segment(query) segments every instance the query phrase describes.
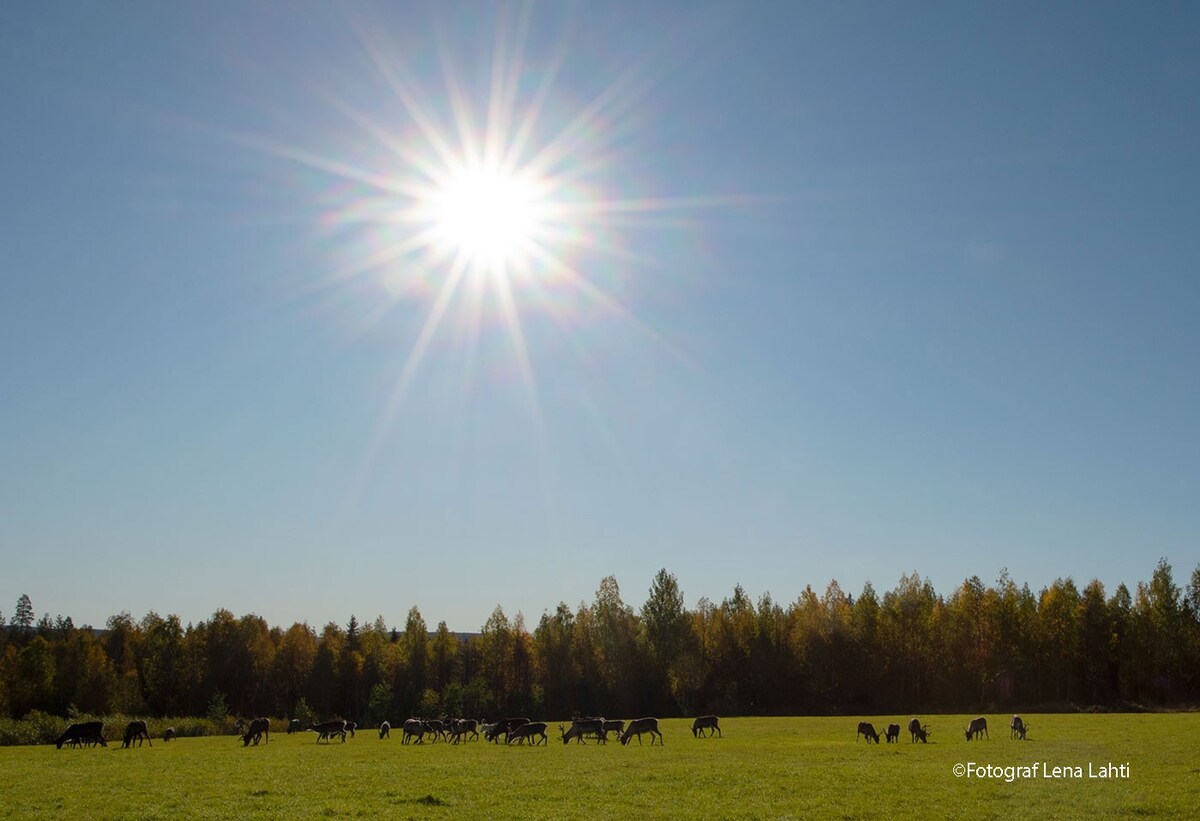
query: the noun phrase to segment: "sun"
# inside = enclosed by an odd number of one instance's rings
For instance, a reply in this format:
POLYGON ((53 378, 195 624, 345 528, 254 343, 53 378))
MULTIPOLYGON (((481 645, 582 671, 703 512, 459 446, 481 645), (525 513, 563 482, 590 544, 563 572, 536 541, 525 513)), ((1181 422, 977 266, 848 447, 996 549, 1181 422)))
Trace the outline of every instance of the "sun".
POLYGON ((493 273, 527 268, 531 251, 545 230, 545 185, 527 171, 505 169, 497 165, 474 164, 452 168, 429 197, 428 212, 436 241, 443 251, 458 256, 473 267, 493 273))

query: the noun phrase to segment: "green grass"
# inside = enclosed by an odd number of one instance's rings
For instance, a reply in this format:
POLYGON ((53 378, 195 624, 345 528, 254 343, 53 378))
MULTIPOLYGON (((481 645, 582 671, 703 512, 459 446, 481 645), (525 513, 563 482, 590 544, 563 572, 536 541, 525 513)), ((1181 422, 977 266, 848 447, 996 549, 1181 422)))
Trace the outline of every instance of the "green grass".
MULTIPOLYGON (((245 748, 233 737, 186 738, 153 747, 57 750, 52 746, 0 748, 0 805, 6 818, 69 816, 73 818, 287 817, 490 818, 967 818, 1136 816, 1195 817, 1200 761, 1192 741, 1200 737, 1200 714, 1084 715, 1031 715, 1028 741, 1010 741, 1006 716, 989 716, 991 740, 965 742, 966 716, 929 716, 931 744, 911 744, 903 729, 900 744, 867 744, 854 736, 858 718, 723 718, 724 738, 694 740, 686 720, 664 720, 665 746, 569 745, 554 740, 548 747, 503 747, 484 743, 401 745, 399 728, 388 741, 367 730, 345 743, 315 744, 313 734, 273 734, 269 745, 245 748), (1083 767, 1083 778, 1013 780, 954 777, 954 764, 1083 767), (1089 779, 1088 768, 1110 763, 1130 765, 1128 779, 1089 779)), ((867 717, 879 730, 891 720, 906 726, 908 716, 867 717)))

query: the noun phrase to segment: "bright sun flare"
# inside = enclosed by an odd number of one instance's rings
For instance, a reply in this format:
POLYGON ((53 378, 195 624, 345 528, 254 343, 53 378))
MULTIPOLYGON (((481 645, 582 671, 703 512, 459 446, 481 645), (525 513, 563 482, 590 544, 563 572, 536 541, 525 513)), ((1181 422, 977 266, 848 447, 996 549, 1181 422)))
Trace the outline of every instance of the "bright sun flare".
POLYGON ((464 256, 473 264, 496 270, 519 267, 542 228, 539 187, 528 175, 495 167, 463 167, 452 172, 431 200, 432 220, 437 239, 444 249, 464 256))

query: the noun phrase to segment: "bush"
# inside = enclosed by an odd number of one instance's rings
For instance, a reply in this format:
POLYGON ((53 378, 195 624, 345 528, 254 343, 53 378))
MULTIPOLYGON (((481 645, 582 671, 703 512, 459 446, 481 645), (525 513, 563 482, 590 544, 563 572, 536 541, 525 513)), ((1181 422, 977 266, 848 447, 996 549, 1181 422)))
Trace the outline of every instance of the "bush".
MULTIPOLYGON (((121 714, 102 716, 76 713, 66 718, 33 711, 21 719, 0 718, 0 746, 53 744, 69 724, 89 721, 100 720, 104 725, 104 736, 110 742, 121 743, 127 723, 138 717, 121 714)), ((177 737, 196 737, 234 734, 233 719, 226 717, 221 721, 200 717, 146 718, 148 730, 153 740, 162 739, 167 727, 175 727, 177 737)), ((286 726, 286 722, 275 719, 272 727, 286 726)))

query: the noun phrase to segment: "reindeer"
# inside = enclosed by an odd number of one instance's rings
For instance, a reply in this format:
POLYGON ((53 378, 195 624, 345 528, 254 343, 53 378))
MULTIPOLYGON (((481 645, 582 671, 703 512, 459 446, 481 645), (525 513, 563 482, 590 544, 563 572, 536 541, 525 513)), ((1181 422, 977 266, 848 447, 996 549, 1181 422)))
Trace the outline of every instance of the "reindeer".
POLYGON ((286 733, 291 734, 301 732, 303 728, 300 719, 290 719, 286 733))
POLYGON ((651 746, 653 746, 655 737, 659 740, 660 745, 665 746, 665 741, 659 729, 659 722, 657 718, 647 717, 630 721, 628 726, 619 738, 622 745, 627 745, 632 737, 636 735, 641 746, 641 735, 648 732, 651 736, 651 746))
POLYGON ((382 739, 386 738, 390 738, 390 726, 389 722, 385 720, 381 724, 379 728, 379 738, 382 739))
POLYGON ((896 723, 891 723, 887 725, 885 732, 886 743, 891 743, 898 742, 898 738, 900 733, 900 725, 896 723))
POLYGON ((1020 738, 1020 740, 1026 740, 1026 736, 1029 726, 1019 715, 1013 715, 1010 724, 1010 738, 1020 738))
POLYGON ((423 737, 426 731, 424 722, 419 719, 410 718, 403 724, 402 744, 410 744, 412 738, 416 737, 416 743, 423 743, 423 737))
POLYGON ((270 723, 268 718, 254 718, 249 723, 245 732, 242 737, 243 742, 243 746, 249 746, 252 740, 256 746, 261 739, 265 738, 266 743, 269 743, 269 737, 270 723))
POLYGON ((986 717, 978 717, 970 722, 965 732, 966 741, 970 741, 974 737, 982 738, 986 736, 990 739, 990 735, 988 734, 986 717))
POLYGON ((468 740, 472 735, 475 739, 479 739, 478 722, 474 719, 457 719, 450 722, 450 734, 452 743, 456 744, 461 740, 468 740))
POLYGON ((574 719, 569 730, 560 723, 559 727, 561 736, 564 744, 568 744, 573 737, 578 743, 584 743, 584 735, 595 735, 600 742, 606 742, 605 721, 602 717, 589 717, 574 719))
POLYGON ((310 725, 308 729, 317 733, 317 743, 324 739, 331 744, 332 737, 336 735, 340 736, 342 743, 345 743, 347 733, 345 720, 338 719, 310 725))
POLYGON ((132 746, 132 741, 136 739, 140 747, 143 739, 152 746, 152 742, 149 734, 147 725, 144 720, 134 720, 128 724, 123 738, 122 748, 128 748, 132 746))
POLYGON ((498 736, 502 734, 506 736, 516 728, 524 724, 529 723, 529 719, 522 717, 509 718, 499 719, 491 725, 491 732, 485 731, 484 736, 486 740, 498 743, 498 736))
POLYGON ((65 742, 75 746, 87 742, 98 743, 102 746, 108 747, 103 736, 103 721, 90 721, 70 724, 65 731, 56 741, 56 748, 61 750, 65 742))
POLYGON ((914 717, 908 724, 908 729, 911 735, 911 739, 910 743, 914 743, 919 740, 923 743, 928 743, 928 737, 930 733, 928 725, 921 725, 920 721, 914 717))
POLYGON ((856 742, 860 734, 864 736, 868 743, 873 740, 877 745, 879 742, 879 736, 870 722, 859 722, 856 733, 856 742))
POLYGON ((609 733, 613 733, 619 738, 624 731, 626 723, 622 720, 605 720, 603 730, 605 743, 609 733))
POLYGON ((164 743, 171 741, 177 737, 177 730, 173 727, 168 727, 164 732, 164 737, 163 739, 164 743))
POLYGON ((445 740, 446 734, 446 728, 444 722, 439 719, 432 719, 424 722, 425 732, 431 734, 435 743, 439 738, 445 740))
POLYGON ((706 715, 695 718, 691 729, 694 737, 706 737, 705 730, 708 730, 707 736, 715 732, 719 737, 723 737, 719 724, 719 718, 715 715, 706 715))
POLYGON ((508 732, 506 740, 506 745, 511 745, 515 738, 521 744, 526 738, 530 739, 532 745, 536 746, 538 742, 535 736, 540 737, 543 743, 548 743, 548 738, 545 732, 547 725, 543 722, 527 722, 516 727, 508 732))
POLYGON ((475 719, 456 719, 454 722, 454 729, 458 732, 457 739, 466 736, 463 741, 469 741, 470 737, 479 742, 479 721, 475 719))

